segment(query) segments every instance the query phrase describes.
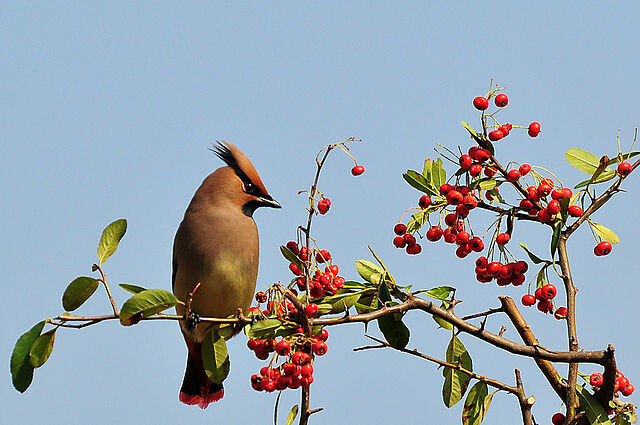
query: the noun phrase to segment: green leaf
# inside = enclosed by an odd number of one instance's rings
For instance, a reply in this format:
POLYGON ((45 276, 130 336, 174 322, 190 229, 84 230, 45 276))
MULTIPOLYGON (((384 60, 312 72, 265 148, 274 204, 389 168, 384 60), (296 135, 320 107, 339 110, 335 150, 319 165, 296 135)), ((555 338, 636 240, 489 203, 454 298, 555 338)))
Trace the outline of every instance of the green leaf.
POLYGON ((561 208, 561 212, 562 224, 566 223, 568 216, 568 208, 570 204, 570 198, 566 197, 563 197, 560 201, 561 208))
POLYGON ((446 182, 446 172, 443 167, 443 162, 441 158, 439 158, 431 164, 432 170, 432 178, 431 182, 434 190, 434 196, 437 196, 439 193, 440 186, 446 182))
POLYGON ((575 148, 571 148, 566 151, 565 157, 570 164, 579 170, 591 175, 593 175, 597 169, 600 164, 600 159, 595 155, 581 149, 575 148))
POLYGON ((413 214, 407 226, 406 233, 412 233, 418 230, 425 224, 430 213, 436 210, 441 208, 441 205, 430 205, 429 207, 413 214))
POLYGON ((10 365, 13 387, 20 392, 24 393, 31 383, 33 378, 33 373, 34 369, 29 360, 29 353, 34 343, 44 328, 45 321, 41 321, 34 325, 31 329, 20 336, 17 340, 11 355, 10 365))
POLYGON ((120 312, 120 321, 123 326, 130 326, 136 324, 144 317, 148 317, 172 307, 181 302, 171 293, 167 291, 159 289, 150 289, 138 293, 126 301, 123 305, 120 312))
POLYGON ((67 311, 73 311, 80 307, 96 290, 99 285, 99 280, 89 277, 82 276, 75 279, 68 285, 63 294, 62 301, 63 308, 67 311))
POLYGON ((202 360, 205 371, 210 380, 215 383, 221 383, 225 380, 229 373, 230 363, 227 349, 225 339, 218 334, 217 329, 212 328, 211 332, 208 333, 202 344, 202 360))
POLYGON ((616 177, 617 173, 613 170, 607 170, 602 173, 595 179, 594 179, 592 183, 590 178, 581 182, 577 184, 574 188, 577 189, 584 187, 591 183, 591 184, 595 184, 605 182, 610 180, 616 177))
POLYGON ((520 245, 525 251, 526 252, 533 263, 538 264, 545 262, 545 260, 543 260, 531 252, 527 246, 523 243, 520 243, 520 245))
POLYGON ((462 121, 461 123, 464 128, 475 138, 479 137, 478 135, 466 122, 462 121))
MULTIPOLYGON (((446 329, 447 330, 451 330, 453 329, 453 325, 445 320, 441 318, 434 315, 432 316, 431 316, 436 323, 442 328, 446 329)), ((441 308, 447 309, 450 307, 450 303, 446 301, 443 300, 441 304, 441 308)))
POLYGON ((623 154, 621 159, 618 155, 617 155, 610 160, 610 164, 614 164, 622 162, 627 160, 640 154, 639 150, 634 152, 632 152, 625 154, 623 154))
POLYGON ((437 196, 437 194, 424 177, 419 173, 413 170, 409 170, 403 174, 403 178, 413 187, 423 192, 433 196, 437 196))
POLYGON ((354 293, 341 289, 336 295, 324 298, 318 306, 320 314, 333 314, 343 312, 345 311, 345 305, 347 310, 356 304, 362 293, 354 293))
POLYGON ((287 418, 285 425, 291 425, 295 419, 298 413, 298 406, 297 404, 293 406, 287 418))
POLYGON ((280 248, 281 252, 286 259, 290 262, 296 264, 300 270, 303 270, 304 265, 298 256, 286 246, 280 246, 280 248))
POLYGON ((129 292, 135 294, 139 293, 148 289, 136 285, 128 284, 122 283, 124 284, 119 284, 120 287, 129 292))
POLYGON ((481 179, 473 181, 469 186, 469 189, 476 189, 478 188, 482 190, 490 190, 495 188, 501 185, 504 181, 499 181, 493 178, 486 177, 481 179))
POLYGON ((540 269, 541 270, 537 273, 536 280, 536 289, 539 288, 540 288, 546 284, 546 282, 545 271, 546 267, 544 267, 540 269))
POLYGON ((576 390, 580 405, 585 412, 588 420, 591 425, 612 425, 607 414, 602 406, 583 386, 576 386, 576 390))
MULTIPOLYGON (((449 367, 445 367, 443 373, 445 380, 443 387, 443 399, 444 403, 447 407, 451 407, 461 400, 468 386, 470 379, 470 375, 449 367)), ((467 351, 464 345, 455 335, 450 342, 446 352, 446 362, 452 364, 458 364, 467 371, 472 371, 472 360, 467 351)))
POLYGON ((604 226, 594 222, 589 221, 590 226, 595 232, 599 236, 604 240, 609 242, 613 244, 616 244, 620 242, 619 237, 611 230, 604 226))
MULTIPOLYGON (((392 347, 400 349, 405 348, 409 341, 410 337, 410 332, 406 325, 402 321, 402 314, 400 313, 383 316, 377 319, 378 326, 385 338, 385 339, 392 347)), ((388 305, 398 305, 394 302, 389 302, 388 305)))
POLYGON ((456 291, 456 288, 449 286, 440 286, 430 289, 425 292, 426 295, 436 299, 443 300, 447 300, 450 296, 450 294, 456 291))
POLYGON ((99 262, 101 264, 107 260, 116 250, 120 241, 126 232, 127 226, 127 221, 124 219, 118 219, 107 226, 102 233, 98 246, 97 251, 99 262))
POLYGON ((258 321, 245 327, 245 333, 249 338, 254 339, 259 339, 266 338, 271 336, 275 334, 276 329, 280 328, 283 324, 281 320, 273 318, 269 318, 267 319, 258 321))
POLYGON ((378 284, 380 277, 380 275, 384 274, 384 270, 377 265, 369 261, 365 260, 358 260, 356 263, 356 270, 362 278, 371 283, 378 284), (373 275, 379 275, 376 282, 374 281, 373 275))
POLYGON ((38 336, 29 351, 29 362, 33 368, 39 368, 47 361, 52 352, 57 328, 55 328, 38 336))
POLYGON ((506 202, 504 199, 496 189, 494 188, 495 189, 490 189, 488 192, 492 197, 496 199, 501 203, 506 204, 506 202))
POLYGON ((478 381, 470 390, 465 401, 462 416, 462 421, 463 425, 479 425, 483 420, 487 412, 495 392, 489 395, 487 385, 484 381, 478 381))
POLYGON ((555 225, 551 241, 551 245, 550 247, 551 253, 551 257, 553 258, 557 249, 560 240, 562 224, 558 222, 555 225))

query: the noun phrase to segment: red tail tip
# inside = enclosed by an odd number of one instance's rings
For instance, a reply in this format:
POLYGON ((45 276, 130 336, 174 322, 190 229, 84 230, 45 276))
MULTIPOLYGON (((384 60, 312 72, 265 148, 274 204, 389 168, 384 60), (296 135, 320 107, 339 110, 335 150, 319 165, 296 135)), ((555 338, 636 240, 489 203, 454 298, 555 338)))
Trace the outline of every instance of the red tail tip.
POLYGON ((205 396, 199 395, 188 395, 180 391, 179 400, 183 403, 189 405, 198 405, 201 409, 206 409, 210 403, 215 402, 223 398, 224 394, 224 390, 222 389, 219 391, 205 396))

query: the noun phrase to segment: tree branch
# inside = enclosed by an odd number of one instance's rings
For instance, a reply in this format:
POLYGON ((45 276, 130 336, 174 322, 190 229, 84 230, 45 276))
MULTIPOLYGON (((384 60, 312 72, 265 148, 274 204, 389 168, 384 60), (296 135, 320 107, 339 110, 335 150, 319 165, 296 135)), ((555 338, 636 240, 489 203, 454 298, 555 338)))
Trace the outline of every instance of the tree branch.
MULTIPOLYGON (((502 307, 521 337, 524 343, 529 346, 539 347, 539 342, 535 337, 531 329, 517 308, 515 303, 512 298, 504 296, 499 297, 502 307)), ((566 386, 563 382, 561 377, 550 361, 537 358, 533 358, 537 365, 551 386, 561 399, 564 401, 566 394, 566 386)))
MULTIPOLYGON (((385 341, 384 341, 366 334, 365 336, 379 343, 383 347, 389 348, 421 358, 437 364, 444 367, 448 367, 459 371, 473 378, 484 382, 488 385, 501 390, 517 395, 518 389, 515 387, 510 386, 501 382, 475 373, 464 368, 459 364, 454 364, 443 361, 419 352, 415 349, 411 350, 404 348, 393 347, 385 341)), ((354 349, 354 351, 360 351, 365 348, 360 349, 354 349)), ((378 347, 369 347, 372 348, 380 348, 378 347)))

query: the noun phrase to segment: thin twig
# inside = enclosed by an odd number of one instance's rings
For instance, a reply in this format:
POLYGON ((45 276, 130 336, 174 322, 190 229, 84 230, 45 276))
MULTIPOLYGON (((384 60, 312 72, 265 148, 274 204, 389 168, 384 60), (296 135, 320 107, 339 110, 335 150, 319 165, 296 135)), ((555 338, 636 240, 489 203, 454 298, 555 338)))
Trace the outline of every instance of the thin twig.
POLYGON ((513 394, 517 394, 517 388, 505 384, 501 382, 475 373, 462 367, 460 364, 453 364, 427 355, 415 350, 410 350, 405 348, 395 347, 382 340, 369 335, 364 336, 377 342, 382 346, 389 348, 421 358, 437 364, 441 366, 448 367, 459 371, 473 378, 484 382, 493 387, 513 394))

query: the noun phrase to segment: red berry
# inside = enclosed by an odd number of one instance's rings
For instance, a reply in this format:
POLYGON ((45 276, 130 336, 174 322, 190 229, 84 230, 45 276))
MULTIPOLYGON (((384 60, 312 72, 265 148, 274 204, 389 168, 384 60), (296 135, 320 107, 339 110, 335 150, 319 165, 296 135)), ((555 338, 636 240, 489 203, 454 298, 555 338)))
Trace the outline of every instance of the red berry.
POLYGON ((505 138, 510 132, 510 129, 506 126, 508 125, 502 125, 498 128, 503 134, 505 138))
POLYGON ((458 217, 462 218, 466 218, 469 214, 470 210, 464 204, 464 197, 463 199, 463 203, 457 205, 456 208, 456 213, 458 217))
POLYGON ((303 366, 302 366, 300 371, 300 375, 303 377, 307 378, 312 376, 313 372, 313 367, 311 364, 307 364, 303 366))
POLYGON ((496 243, 499 245, 503 246, 508 243, 510 239, 510 235, 507 233, 501 233, 497 235, 496 239, 496 243))
POLYGON ((417 244, 407 246, 406 249, 407 254, 414 255, 416 255, 420 253, 422 249, 420 244, 419 244, 415 243, 417 244))
POLYGON ((470 210, 475 208, 477 206, 478 202, 474 195, 469 195, 464 196, 462 202, 463 205, 470 210))
POLYGON ((627 162, 621 162, 618 166, 617 171, 620 176, 625 177, 629 174, 632 170, 633 169, 631 164, 627 162))
POLYGON ((302 246, 304 247, 301 247, 298 256, 302 261, 306 261, 308 258, 308 249, 306 246, 302 246))
POLYGON ((576 205, 571 205, 573 206, 569 206, 568 211, 569 215, 575 217, 580 217, 583 213, 583 211, 581 207, 576 205))
POLYGON ((607 255, 611 252, 612 248, 612 244, 607 241, 601 241, 594 249, 594 254, 597 256, 603 256, 607 255))
POLYGON ((443 233, 442 229, 438 226, 433 226, 427 231, 426 236, 427 240, 433 242, 437 241, 442 237, 443 233))
POLYGON ((602 373, 594 373, 590 375, 590 384, 593 386, 601 386, 603 382, 603 377, 602 373))
POLYGON ((321 215, 322 215, 326 214, 329 210, 331 205, 329 198, 324 198, 318 202, 318 210, 321 215))
POLYGON ((365 166, 357 165, 351 169, 351 172, 353 176, 357 176, 363 174, 365 170, 364 167, 365 166))
POLYGON ((473 158, 472 160, 471 156, 465 154, 460 156, 459 161, 460 166, 464 169, 468 169, 472 164, 473 162, 473 158))
POLYGON ((531 166, 528 164, 523 164, 519 167, 519 171, 522 176, 526 175, 527 174, 531 171, 531 166))
POLYGON ((285 356, 289 354, 291 349, 289 342, 285 340, 280 340, 276 345, 276 353, 279 355, 285 356))
POLYGON ((287 362, 282 365, 282 370, 284 375, 290 376, 292 375, 296 375, 299 373, 298 370, 299 366, 295 365, 296 364, 289 362, 287 362))
POLYGON ((288 243, 287 241, 286 247, 290 250, 296 255, 299 253, 299 249, 298 244, 294 241, 289 241, 288 243))
POLYGON ((461 245, 465 243, 468 243, 471 238, 470 234, 464 230, 456 235, 456 243, 457 245, 461 245))
POLYGON ((313 353, 319 356, 322 356, 327 353, 328 347, 325 341, 317 341, 312 344, 312 347, 313 353))
POLYGON ((516 275, 514 271, 514 275, 512 278, 512 282, 511 282, 513 286, 518 286, 524 283, 525 279, 526 279, 524 275, 520 274, 521 275, 516 275))
POLYGON ((469 245, 471 249, 475 252, 481 252, 484 248, 484 244, 481 238, 477 236, 475 236, 469 241, 469 245))
POLYGON ((394 226, 394 233, 397 235, 401 236, 405 234, 407 229, 406 225, 402 224, 403 223, 399 223, 394 226))
POLYGON ((487 109, 489 105, 489 104, 488 100, 484 97, 476 97, 473 101, 473 106, 477 109, 483 111, 487 109))
POLYGON ((536 289, 534 295, 537 301, 538 300, 543 300, 544 298, 542 294, 542 287, 540 287, 536 289))
POLYGON ((527 294, 523 296, 521 301, 524 306, 531 306, 535 304, 536 302, 536 300, 534 296, 530 294, 527 294))
POLYGON ((507 95, 503 94, 498 94, 495 98, 495 100, 494 101, 496 106, 501 108, 507 106, 508 102, 508 98, 507 95))
POLYGON ((416 239, 413 235, 409 234, 405 234, 403 237, 405 242, 406 242, 407 246, 412 246, 416 244, 416 239))
POLYGON ((296 264, 292 263, 289 266, 290 271, 295 275, 298 276, 302 275, 303 272, 302 271, 296 264))
POLYGON ((482 167, 483 168, 481 164, 472 164, 469 169, 469 173, 471 177, 475 177, 479 176, 482 171, 482 167))
POLYGON ((559 213, 561 209, 561 206, 558 200, 551 200, 548 204, 546 208, 547 212, 552 216, 553 216, 559 213))
POLYGON ((551 220, 552 217, 546 209, 542 210, 541 210, 537 213, 537 217, 540 222, 545 223, 551 220))
POLYGON ((454 243, 456 239, 456 235, 453 233, 452 233, 451 229, 448 228, 443 230, 444 241, 447 243, 454 243))
POLYGON ((488 264, 488 260, 487 259, 485 256, 480 256, 476 261, 475 263, 476 267, 486 268, 488 264))
POLYGON ((302 366, 303 365, 309 363, 310 359, 310 355, 306 353, 301 351, 297 351, 292 354, 291 360, 294 364, 302 366))
POLYGON ((517 170, 510 170, 507 174, 507 180, 511 182, 517 182, 521 176, 521 173, 517 170))
POLYGON ((263 378, 261 385, 263 390, 268 392, 272 392, 276 389, 275 386, 275 381, 271 379, 267 378, 263 378))
POLYGON ((431 201, 430 197, 426 195, 422 195, 420 199, 419 200, 418 204, 420 208, 424 209, 431 205, 431 201))
POLYGON ((528 264, 524 261, 521 260, 514 263, 514 273, 518 275, 522 275, 526 273, 528 269, 528 264))
POLYGON ((439 193, 443 196, 447 196, 448 193, 454 189, 453 186, 450 185, 445 183, 446 184, 442 184, 439 189, 439 193))
POLYGON ((393 245, 398 248, 404 248, 406 245, 406 243, 403 237, 401 236, 396 236, 393 240, 393 245))
POLYGON ((319 331, 318 335, 315 336, 317 340, 327 341, 329 336, 329 334, 327 330, 323 328, 319 331))
POLYGON ((325 271, 326 273, 330 273, 334 276, 337 276, 339 272, 339 268, 338 265, 337 265, 326 266, 325 271))
POLYGON ((307 317, 311 317, 318 312, 318 305, 314 303, 309 303, 305 308, 305 313, 307 317))
POLYGON ((566 422, 565 415, 559 412, 553 415, 551 420, 553 425, 565 425, 565 420, 566 422))
POLYGON ((462 201, 463 197, 463 196, 460 192, 456 190, 451 190, 446 196, 446 197, 448 204, 453 205, 457 205, 462 201))
POLYGON ((487 149, 479 149, 476 153, 476 159, 481 162, 484 162, 488 160, 491 156, 491 152, 487 149))
POLYGON ((452 226, 456 224, 457 218, 456 214, 452 213, 445 215, 445 224, 449 225, 447 226, 452 226))
POLYGON ((629 396, 634 392, 634 386, 631 384, 627 384, 627 385, 621 388, 620 387, 620 391, 623 395, 628 397, 629 396))
POLYGON ((554 317, 558 320, 565 319, 567 316, 568 311, 566 307, 562 306, 562 307, 557 308, 554 314, 554 317))
POLYGON ((537 122, 532 122, 528 127, 528 133, 530 137, 537 137, 539 134, 541 130, 541 127, 539 123, 537 122))
POLYGON ((534 205, 533 204, 530 200, 526 199, 524 199, 520 201, 519 206, 522 209, 528 211, 533 208, 534 205))
POLYGON ((488 136, 491 141, 496 141, 501 139, 505 136, 504 135, 501 130, 495 130, 490 132, 489 132, 488 136))
POLYGON ((556 287, 552 284, 547 284, 543 286, 542 287, 542 295, 544 299, 549 300, 550 300, 556 297, 557 291, 556 287))
POLYGON ((490 262, 487 266, 487 273, 490 275, 495 277, 498 276, 500 269, 502 266, 502 264, 494 261, 495 262, 490 262))
POLYGON ((489 177, 493 177, 496 174, 497 170, 497 169, 493 167, 488 166, 484 168, 484 172, 485 176, 489 177))
POLYGON ((537 307, 538 310, 544 313, 548 313, 553 312, 553 302, 550 300, 545 299, 538 302, 537 307))
POLYGON ((326 250, 320 250, 316 255, 316 261, 319 263, 323 263, 331 259, 331 254, 326 250))

